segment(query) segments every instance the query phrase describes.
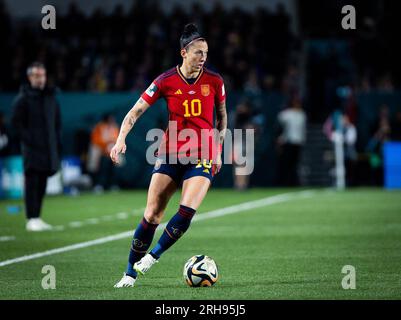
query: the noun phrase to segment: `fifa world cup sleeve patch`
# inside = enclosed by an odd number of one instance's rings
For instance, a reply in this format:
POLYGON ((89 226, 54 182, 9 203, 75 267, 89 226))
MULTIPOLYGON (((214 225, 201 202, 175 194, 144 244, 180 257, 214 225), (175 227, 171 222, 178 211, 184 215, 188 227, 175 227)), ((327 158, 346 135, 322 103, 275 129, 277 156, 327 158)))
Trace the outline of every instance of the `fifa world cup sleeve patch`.
POLYGON ((152 98, 157 91, 158 89, 156 85, 152 81, 152 83, 147 89, 145 92, 148 96, 152 98))
POLYGON ((157 98, 158 99, 161 94, 161 90, 158 82, 157 81, 153 81, 151 84, 141 96, 149 105, 151 105, 156 102, 157 98))
POLYGON ((226 98, 225 95, 225 87, 223 82, 222 81, 218 88, 216 88, 217 93, 215 97, 215 102, 220 104, 224 102, 226 98))

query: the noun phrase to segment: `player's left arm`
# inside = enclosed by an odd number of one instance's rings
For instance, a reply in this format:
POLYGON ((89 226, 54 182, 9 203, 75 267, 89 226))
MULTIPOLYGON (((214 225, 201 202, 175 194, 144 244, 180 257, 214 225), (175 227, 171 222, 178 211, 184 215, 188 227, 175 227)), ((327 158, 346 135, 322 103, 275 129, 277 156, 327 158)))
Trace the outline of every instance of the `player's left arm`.
POLYGON ((216 128, 219 132, 219 144, 222 145, 224 141, 226 131, 227 127, 227 117, 226 104, 225 100, 218 104, 216 108, 216 128))
POLYGON ((219 132, 219 143, 217 155, 216 168, 216 174, 220 171, 222 163, 221 156, 222 151, 222 147, 224 140, 227 128, 227 120, 226 101, 224 100, 218 104, 216 108, 216 128, 219 132))

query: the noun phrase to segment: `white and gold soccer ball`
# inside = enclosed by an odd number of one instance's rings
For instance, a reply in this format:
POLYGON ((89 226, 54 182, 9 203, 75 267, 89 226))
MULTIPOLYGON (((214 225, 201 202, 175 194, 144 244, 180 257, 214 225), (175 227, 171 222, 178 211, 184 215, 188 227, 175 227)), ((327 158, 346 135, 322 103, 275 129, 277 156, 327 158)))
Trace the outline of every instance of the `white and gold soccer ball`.
POLYGON ((205 255, 195 255, 188 260, 184 266, 183 274, 185 282, 192 287, 203 287, 210 286, 214 285, 217 281, 219 276, 218 271, 218 267, 213 259, 205 255))

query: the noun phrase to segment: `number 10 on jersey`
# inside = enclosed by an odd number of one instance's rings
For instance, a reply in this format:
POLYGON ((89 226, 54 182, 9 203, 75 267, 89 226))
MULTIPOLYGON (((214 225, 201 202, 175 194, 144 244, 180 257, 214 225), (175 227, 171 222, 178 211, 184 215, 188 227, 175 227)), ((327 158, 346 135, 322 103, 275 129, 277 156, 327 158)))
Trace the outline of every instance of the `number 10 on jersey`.
POLYGON ((184 117, 198 116, 200 115, 202 110, 201 105, 201 100, 199 99, 192 99, 194 100, 190 100, 190 106, 187 99, 183 103, 183 105, 185 109, 184 117))

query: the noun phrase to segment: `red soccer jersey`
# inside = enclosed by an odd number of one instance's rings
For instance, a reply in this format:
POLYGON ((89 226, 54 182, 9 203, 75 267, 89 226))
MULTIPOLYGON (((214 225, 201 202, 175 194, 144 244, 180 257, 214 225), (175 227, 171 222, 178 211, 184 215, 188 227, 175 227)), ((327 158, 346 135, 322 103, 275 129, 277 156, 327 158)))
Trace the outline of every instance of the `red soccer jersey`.
POLYGON ((164 97, 167 103, 169 115, 169 125, 165 133, 158 151, 158 155, 169 154, 169 155, 176 154, 178 158, 189 156, 188 150, 190 149, 190 155, 195 155, 199 159, 209 158, 209 160, 214 158, 216 150, 216 138, 210 137, 206 139, 202 138, 202 131, 205 138, 207 133, 212 134, 214 127, 214 106, 223 103, 226 97, 223 80, 221 76, 204 68, 200 72, 193 84, 189 84, 177 66, 158 76, 141 96, 148 104, 152 105, 159 97, 164 97), (191 133, 196 133, 196 140, 194 135, 191 140, 187 134, 189 131, 183 129, 193 129, 191 133))

